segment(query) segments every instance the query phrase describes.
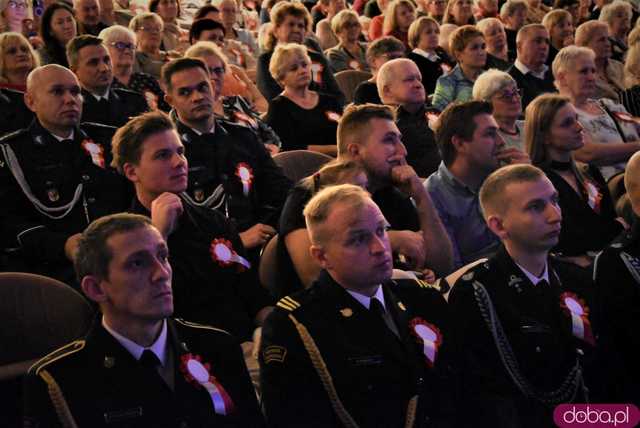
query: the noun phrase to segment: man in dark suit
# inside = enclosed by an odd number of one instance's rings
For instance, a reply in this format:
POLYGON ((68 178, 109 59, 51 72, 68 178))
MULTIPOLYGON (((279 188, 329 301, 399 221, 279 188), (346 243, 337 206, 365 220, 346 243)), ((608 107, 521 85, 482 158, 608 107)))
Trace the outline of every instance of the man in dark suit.
POLYGON ((545 64, 549 53, 549 33, 543 25, 539 24, 530 24, 523 27, 518 31, 516 40, 517 50, 517 57, 513 65, 507 72, 513 77, 521 91, 522 95, 522 105, 523 111, 534 98, 543 93, 556 92, 552 70, 545 64))
POLYGON ((279 427, 313 427, 346 426, 379 427, 405 426, 424 427, 429 419, 443 423, 449 421, 451 400, 448 394, 446 351, 440 346, 447 342, 447 310, 445 301, 436 289, 413 280, 401 285, 391 281, 392 259, 387 230, 388 223, 368 193, 358 186, 340 185, 323 189, 307 204, 304 213, 312 244, 311 254, 324 270, 311 288, 282 299, 264 324, 260 356, 263 398, 268 422, 279 427))
POLYGON ((33 113, 26 106, 24 100, 24 93, 4 88, 0 88, 0 137, 11 132, 28 127, 31 123, 34 117, 33 113))
POLYGON ((105 124, 118 127, 122 126, 130 119, 148 110, 148 106, 143 96, 136 92, 125 89, 111 87, 113 80, 112 64, 109 53, 101 39, 90 35, 81 35, 71 40, 67 46, 67 56, 70 68, 77 76, 82 88, 82 93, 84 100, 82 121, 105 124))
POLYGON ((85 295, 99 305, 102 316, 98 317, 85 339, 73 342, 46 356, 31 368, 26 382, 25 401, 25 426, 49 427, 68 426, 91 427, 211 427, 261 427, 263 422, 238 343, 228 332, 170 317, 173 311, 171 280, 172 268, 168 261, 168 251, 164 238, 147 217, 131 214, 116 214, 96 220, 83 232, 74 266, 85 295))
POLYGON ((588 370, 583 355, 590 355, 595 344, 588 303, 593 290, 589 277, 572 266, 549 257, 549 250, 557 244, 560 235, 561 213, 558 203, 558 193, 542 171, 530 165, 510 165, 499 169, 486 178, 480 190, 480 199, 483 213, 489 228, 501 239, 503 246, 487 261, 471 268, 456 282, 449 296, 452 325, 450 341, 456 374, 460 377, 458 405, 465 410, 460 426, 467 427, 485 426, 500 427, 553 427, 553 409, 557 404, 587 401, 587 386, 593 389, 596 385, 585 380, 588 370))

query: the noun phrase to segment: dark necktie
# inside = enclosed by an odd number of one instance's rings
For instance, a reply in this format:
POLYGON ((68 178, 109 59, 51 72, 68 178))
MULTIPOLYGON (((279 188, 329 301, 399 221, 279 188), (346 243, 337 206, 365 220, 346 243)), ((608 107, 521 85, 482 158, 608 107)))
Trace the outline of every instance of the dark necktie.
POLYGON ((157 374, 157 369, 160 364, 160 361, 154 352, 149 349, 145 349, 142 354, 139 360, 140 364, 147 369, 155 371, 157 374))
POLYGON ((381 302, 377 298, 373 297, 370 301, 369 309, 372 315, 377 319, 381 321, 388 330, 392 332, 395 336, 399 336, 396 326, 392 322, 385 314, 385 309, 381 302))
POLYGON ((538 281, 538 282, 536 285, 537 288, 545 289, 549 287, 549 285, 548 281, 543 279, 543 280, 538 281))

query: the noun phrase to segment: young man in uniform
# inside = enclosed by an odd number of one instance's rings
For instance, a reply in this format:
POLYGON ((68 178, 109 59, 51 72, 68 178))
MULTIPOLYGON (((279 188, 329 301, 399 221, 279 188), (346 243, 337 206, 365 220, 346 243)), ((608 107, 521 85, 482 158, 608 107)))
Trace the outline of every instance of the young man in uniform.
POLYGON ((75 282, 71 261, 81 232, 92 220, 108 214, 125 210, 130 196, 128 183, 109 167, 111 138, 116 129, 96 124, 80 124, 82 101, 79 82, 71 71, 61 66, 52 64, 35 69, 29 74, 25 103, 36 114, 36 120, 27 128, 6 136, 0 142, 0 204, 3 208, 0 217, 1 246, 9 253, 10 269, 43 274, 70 283, 75 282))
POLYGON ((74 38, 67 45, 66 52, 70 68, 76 75, 82 87, 83 103, 82 121, 100 123, 118 127, 122 126, 130 119, 148 110, 148 106, 144 97, 139 93, 126 89, 112 88, 113 77, 112 64, 109 52, 100 38, 89 35, 82 35, 74 38))
POLYGON ((588 307, 584 300, 587 289, 575 289, 589 283, 572 271, 575 267, 557 262, 549 256, 549 250, 557 244, 560 232, 561 216, 557 191, 541 170, 529 165, 511 165, 497 170, 485 180, 480 190, 480 202, 488 227, 502 240, 502 246, 488 261, 473 267, 456 282, 448 299, 452 317, 452 353, 455 357, 456 372, 460 378, 458 404, 464 411, 462 426, 525 427, 553 427, 553 408, 558 404, 588 400, 584 383, 582 355, 595 345, 588 307))
POLYGON ((212 85, 208 68, 201 60, 192 58, 181 58, 166 64, 162 71, 162 79, 166 87, 166 100, 175 110, 175 120, 179 136, 186 149, 186 154, 190 167, 188 188, 185 195, 194 204, 217 210, 237 224, 244 247, 255 252, 276 233, 275 227, 291 184, 253 133, 243 126, 223 125, 214 117, 213 107, 221 89, 224 63, 220 68, 211 71, 220 79, 213 79, 218 84, 212 85))
POLYGON ((447 306, 439 292, 423 283, 411 280, 401 285, 390 280, 393 266, 386 219, 366 191, 357 186, 345 184, 326 188, 314 196, 303 211, 312 243, 311 254, 324 270, 311 288, 281 299, 265 323, 260 356, 263 399, 268 422, 278 427, 379 426, 424 426, 429 417, 442 422, 448 418, 451 404, 446 382, 447 362, 440 345, 447 342, 447 306))
POLYGON ((26 383, 25 400, 25 427, 79 426, 86 427, 134 426, 138 427, 219 426, 231 427, 264 426, 238 343, 228 332, 210 327, 172 318, 173 302, 171 283, 172 268, 168 260, 168 249, 162 236, 147 217, 131 214, 116 214, 94 221, 82 235, 75 264, 78 277, 84 294, 99 306, 102 316, 98 317, 85 339, 75 341, 48 355, 31 367, 26 383))
MULTIPOLYGON (((636 219, 631 229, 625 232, 601 253, 596 259, 594 266, 594 272, 600 329, 599 342, 601 354, 605 356, 615 356, 616 364, 610 364, 608 387, 612 402, 631 403, 640 403, 640 370, 637 363, 637 350, 640 346, 640 340, 634 328, 640 318, 640 225, 636 219)), ((627 163, 624 180, 628 196, 635 216, 640 216, 640 154, 636 153, 627 163)))
POLYGON ((233 223, 218 212, 192 203, 185 195, 188 179, 188 164, 183 146, 172 122, 168 116, 159 112, 151 112, 133 119, 117 132, 113 141, 113 166, 134 184, 136 195, 130 211, 148 216, 165 238, 171 251, 170 258, 174 271, 173 281, 177 316, 228 330, 241 341, 246 354, 248 368, 257 373, 257 362, 253 356, 253 344, 254 330, 260 326, 273 307, 274 301, 265 288, 260 286, 256 273, 256 266, 252 267, 233 223))

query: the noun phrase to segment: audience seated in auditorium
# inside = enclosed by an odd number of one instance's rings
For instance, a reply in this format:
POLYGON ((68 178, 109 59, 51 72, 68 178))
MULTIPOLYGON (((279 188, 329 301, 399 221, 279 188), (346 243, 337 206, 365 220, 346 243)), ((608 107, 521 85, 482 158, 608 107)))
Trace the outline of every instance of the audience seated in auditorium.
POLYGON ((346 9, 346 2, 343 0, 329 0, 327 7, 327 12, 326 17, 319 21, 317 24, 315 32, 322 50, 325 51, 338 45, 339 41, 337 34, 333 28, 333 19, 337 14, 346 9))
POLYGON ((564 10, 553 10, 546 14, 542 21, 542 25, 547 29, 549 36, 549 51, 546 63, 549 66, 551 66, 559 50, 567 46, 574 44, 574 32, 576 27, 573 23, 573 19, 571 14, 564 10))
POLYGON ((513 61, 517 53, 517 33, 526 23, 526 16, 528 9, 526 1, 522 0, 507 0, 501 7, 500 14, 500 18, 504 26, 507 41, 508 51, 508 56, 509 60, 513 61))
POLYGON ((562 212, 562 227, 558 242, 554 247, 554 252, 558 253, 580 266, 589 267, 593 261, 593 257, 613 240, 623 229, 622 224, 617 221, 612 199, 605 181, 597 167, 592 165, 576 164, 572 153, 584 146, 585 136, 576 111, 567 98, 559 95, 545 94, 532 102, 527 109, 525 124, 526 142, 527 150, 533 164, 543 170, 558 192, 558 204, 562 212))
MULTIPOLYGON (((624 66, 624 79, 625 89, 620 95, 621 102, 632 116, 636 117, 640 116, 640 43, 632 43, 628 49, 624 66)), ((634 29, 629 36, 640 36, 640 29, 634 29)))
POLYGON ((511 66, 509 58, 508 46, 504 27, 500 20, 496 18, 485 18, 476 24, 477 29, 481 31, 484 37, 487 47, 487 58, 486 69, 496 68, 505 71, 511 66))
POLYGON ((444 110, 448 105, 454 102, 464 102, 472 99, 472 90, 474 81, 484 70, 487 58, 486 47, 483 34, 472 25, 466 25, 455 30, 451 37, 451 51, 458 63, 451 71, 438 78, 432 101, 433 106, 440 111, 444 110))
POLYGON ((218 8, 220 12, 220 17, 219 21, 223 24, 225 31, 225 40, 231 40, 240 43, 246 47, 253 57, 258 55, 258 44, 249 30, 241 28, 237 25, 239 16, 238 3, 234 0, 214 0, 210 3, 215 7, 218 8))
POLYGON ((449 66, 443 61, 447 55, 438 47, 439 27, 437 22, 431 18, 427 17, 420 17, 412 23, 409 29, 409 45, 413 50, 407 54, 407 57, 415 63, 420 71, 423 85, 427 94, 432 94, 435 89, 436 81, 449 66))
POLYGON ((49 5, 45 10, 41 20, 40 31, 40 35, 44 43, 38 50, 41 65, 52 64, 58 64, 66 67, 68 64, 66 56, 66 44, 78 34, 78 28, 73 9, 66 3, 55 2, 49 5))
POLYGON ((527 7, 528 5, 526 24, 541 23, 544 17, 552 8, 547 5, 541 0, 527 0, 527 7))
POLYGON ((499 127, 498 132, 504 141, 507 147, 514 147, 521 151, 525 151, 524 140, 524 121, 519 120, 523 113, 520 90, 515 80, 507 73, 493 69, 485 72, 480 75, 474 84, 473 91, 473 100, 484 101, 491 103, 493 110, 492 116, 497 122, 499 127))
POLYGON ((620 62, 624 62, 628 47, 628 34, 632 27, 631 21, 633 13, 633 9, 630 3, 622 0, 616 0, 611 3, 604 6, 601 14, 599 20, 607 24, 612 51, 611 58, 620 62))
POLYGON ((161 49, 164 24, 161 17, 156 14, 151 12, 137 14, 130 22, 129 27, 136 35, 137 43, 135 57, 136 61, 134 70, 148 74, 159 80, 161 75, 160 71, 162 67, 169 59, 168 53, 161 49))
POLYGON ((324 52, 334 73, 346 70, 352 70, 369 71, 369 65, 366 58, 367 44, 360 41, 360 36, 362 28, 356 13, 350 10, 341 10, 331 21, 331 27, 337 38, 338 43, 324 52))
POLYGON ((476 21, 473 15, 473 0, 449 0, 447 3, 443 17, 442 22, 444 24, 450 23, 458 26, 471 25, 475 25, 476 21))
POLYGON ((389 61, 382 66, 378 75, 377 84, 380 97, 385 104, 395 108, 395 122, 402 136, 402 142, 407 150, 406 159, 407 163, 413 167, 418 176, 425 178, 436 171, 441 160, 434 136, 427 119, 429 113, 436 117, 436 112, 427 104, 425 90, 421 82, 420 71, 412 60, 404 58, 400 58, 389 61))
POLYGON ((418 16, 426 16, 430 17, 440 24, 442 23, 442 21, 447 2, 444 0, 418 0, 419 9, 418 10, 418 16))
POLYGON ((274 129, 281 139, 283 151, 294 150, 310 150, 333 156, 337 155, 336 138, 336 131, 342 108, 338 101, 335 97, 308 89, 312 78, 311 60, 304 45, 292 44, 278 44, 271 58, 270 67, 271 75, 278 84, 284 88, 283 92, 272 100, 265 118, 265 122, 274 129))
POLYGON ((408 43, 408 31, 411 24, 415 19, 415 5, 409 0, 395 0, 389 4, 383 23, 383 35, 388 36, 392 36, 401 41, 404 45, 407 52, 411 49, 408 43))
POLYGON ((353 103, 358 104, 370 103, 377 104, 382 104, 377 91, 376 79, 378 71, 383 64, 388 61, 397 58, 402 58, 405 54, 405 48, 402 42, 391 36, 384 36, 370 43, 367 49, 366 57, 371 69, 372 77, 360 83, 355 89, 353 103))
POLYGON ((626 160, 640 148, 640 128, 628 114, 622 105, 608 99, 594 99, 597 77, 597 71, 595 61, 595 55, 591 49, 583 47, 569 46, 559 52, 553 65, 553 71, 560 94, 568 97, 578 113, 578 117, 586 135, 585 145, 575 153, 576 160, 598 166, 605 180, 624 170, 626 160))
POLYGON ((181 9, 180 0, 151 0, 148 2, 149 12, 157 14, 163 20, 162 33, 162 39, 160 49, 164 51, 183 51, 185 47, 184 39, 185 33, 181 28, 181 9))
POLYGON ((508 147, 498 132, 499 126, 493 117, 491 104, 483 101, 472 101, 464 103, 452 104, 439 116, 435 132, 436 141, 443 159, 437 171, 428 178, 424 184, 427 190, 452 243, 454 270, 466 264, 494 253, 498 246, 498 238, 487 226, 481 212, 478 196, 479 189, 486 177, 500 166, 506 164, 529 163, 529 158, 525 153, 514 147, 508 147))
POLYGON ((474 16, 477 22, 484 19, 491 18, 496 18, 499 12, 497 0, 474 0, 474 16))
POLYGON ((22 92, 26 91, 26 83, 28 74, 35 68, 40 65, 38 56, 27 39, 22 34, 13 32, 0 33, 0 88, 6 88, 22 92))
POLYGON ((108 26, 101 22, 101 8, 98 0, 73 0, 73 6, 78 25, 78 35, 91 35, 96 36, 108 26))

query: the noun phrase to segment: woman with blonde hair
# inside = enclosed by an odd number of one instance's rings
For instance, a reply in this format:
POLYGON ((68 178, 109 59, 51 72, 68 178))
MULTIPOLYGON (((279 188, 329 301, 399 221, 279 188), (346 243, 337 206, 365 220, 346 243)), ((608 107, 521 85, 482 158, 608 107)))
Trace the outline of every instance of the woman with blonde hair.
POLYGON ((550 66, 555 58, 559 50, 574 43, 574 32, 575 28, 573 24, 573 17, 567 10, 555 9, 546 14, 542 21, 542 25, 546 28, 549 33, 550 40, 549 45, 549 51, 546 65, 550 66))
POLYGON ((26 92, 26 83, 28 74, 35 68, 39 66, 39 59, 28 41, 22 34, 14 32, 0 33, 0 87, 26 92))
POLYGON ((389 35, 395 37, 403 43, 408 51, 409 50, 408 37, 408 31, 410 26, 415 19, 415 7, 410 0, 394 0, 388 7, 384 20, 383 27, 383 35, 387 36, 389 35))
POLYGON ((0 0, 0 34, 6 32, 14 32, 23 33, 23 21, 29 17, 29 2, 22 0, 0 0))
POLYGON ((633 9, 630 3, 623 0, 615 0, 603 7, 598 20, 607 24, 609 31, 610 40, 612 45, 612 58, 623 63, 628 47, 628 34, 631 29, 631 21, 633 13, 633 9))
POLYGON ((510 60, 515 60, 517 53, 517 48, 516 43, 517 33, 521 27, 525 25, 528 7, 525 0, 507 0, 502 6, 500 10, 500 18, 503 24, 507 38, 508 54, 510 60))
POLYGON ((272 76, 284 89, 270 104, 265 122, 270 125, 279 136, 282 142, 282 150, 310 150, 333 156, 337 155, 336 137, 337 127, 342 109, 338 100, 333 96, 314 91, 308 87, 311 80, 311 60, 307 52, 307 47, 297 44, 278 44, 271 58, 269 69, 272 76))
POLYGON ((161 49, 162 43, 162 37, 164 29, 164 23, 161 17, 155 13, 151 12, 147 12, 135 16, 129 23, 129 29, 135 33, 137 43, 135 57, 136 61, 135 70, 148 74, 159 80, 162 66, 171 59, 166 51, 161 49))
POLYGON ((442 75, 446 67, 444 60, 447 56, 438 45, 438 41, 440 32, 438 23, 432 18, 423 16, 412 23, 409 29, 409 46, 413 49, 406 57, 412 60, 418 67, 420 71, 423 85, 427 94, 432 94, 435 89, 437 79, 442 75))
POLYGON ((475 25, 476 21, 473 15, 473 0, 448 0, 442 22, 443 24, 448 23, 454 24, 459 26, 470 25, 475 25))
POLYGON ((328 59, 334 73, 346 70, 352 70, 369 71, 370 68, 366 58, 367 44, 359 41, 362 28, 357 14, 350 10, 341 10, 331 21, 332 29, 339 41, 337 45, 324 52, 328 59))
POLYGON ((509 60, 508 46, 506 33, 502 22, 496 18, 485 18, 476 23, 476 28, 483 33, 487 46, 487 61, 486 68, 496 68, 505 71, 513 65, 509 60))
POLYGON ((569 98, 554 94, 545 94, 536 98, 526 109, 525 126, 525 140, 527 151, 533 164, 543 170, 558 192, 558 204, 563 213, 559 241, 554 250, 572 262, 585 268, 591 266, 595 254, 611 242, 623 229, 623 223, 617 221, 612 200, 605 181, 596 166, 575 163, 573 152, 583 147, 585 135, 577 113, 569 98))

